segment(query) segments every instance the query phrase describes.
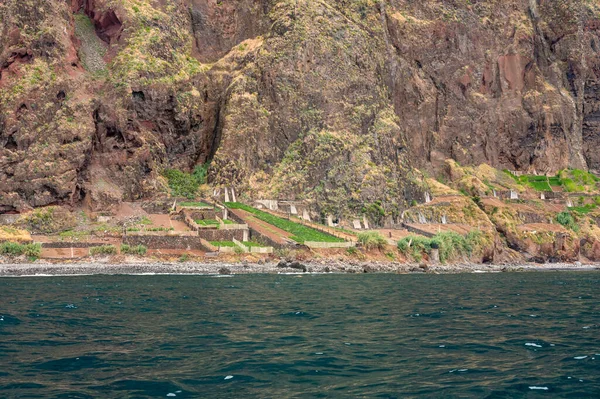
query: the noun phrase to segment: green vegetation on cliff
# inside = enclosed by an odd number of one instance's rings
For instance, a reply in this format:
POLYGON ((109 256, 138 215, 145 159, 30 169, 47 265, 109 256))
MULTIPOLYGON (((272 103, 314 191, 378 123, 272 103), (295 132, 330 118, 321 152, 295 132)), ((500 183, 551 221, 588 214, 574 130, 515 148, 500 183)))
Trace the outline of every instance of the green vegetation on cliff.
POLYGON ((485 239, 484 235, 481 231, 475 230, 470 232, 465 236, 452 232, 442 232, 437 234, 431 238, 413 235, 408 236, 400 240, 397 245, 399 250, 406 255, 417 261, 421 260, 424 254, 430 254, 432 249, 439 249, 439 257, 441 262, 444 263, 470 257, 474 251, 480 250, 485 243, 485 239))
POLYGON ((504 171, 518 183, 536 190, 537 191, 553 191, 553 187, 562 187, 565 192, 588 192, 598 190, 597 183, 600 179, 592 173, 577 169, 560 170, 555 176, 531 175, 526 175, 516 176, 512 173, 506 170, 504 171))
MULTIPOLYGON (((171 194, 174 196, 182 196, 192 200, 197 196, 200 185, 205 183, 207 174, 208 165, 206 163, 205 165, 197 166, 192 173, 188 173, 175 169, 168 169, 163 172, 163 175, 167 178, 169 187, 171 188, 171 194)), ((182 202, 181 206, 186 206, 182 202)), ((187 205, 191 207, 196 205, 187 205)))

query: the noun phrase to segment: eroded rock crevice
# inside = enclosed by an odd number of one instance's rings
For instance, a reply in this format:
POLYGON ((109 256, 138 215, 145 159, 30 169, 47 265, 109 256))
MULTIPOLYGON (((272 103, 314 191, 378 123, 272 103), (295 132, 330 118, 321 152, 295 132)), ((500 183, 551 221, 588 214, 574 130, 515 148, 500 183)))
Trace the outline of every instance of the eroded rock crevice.
POLYGON ((113 9, 106 9, 98 7, 103 0, 72 0, 72 10, 74 13, 81 12, 88 16, 94 24, 97 36, 106 43, 110 45, 117 42, 120 38, 123 28, 123 24, 113 9))

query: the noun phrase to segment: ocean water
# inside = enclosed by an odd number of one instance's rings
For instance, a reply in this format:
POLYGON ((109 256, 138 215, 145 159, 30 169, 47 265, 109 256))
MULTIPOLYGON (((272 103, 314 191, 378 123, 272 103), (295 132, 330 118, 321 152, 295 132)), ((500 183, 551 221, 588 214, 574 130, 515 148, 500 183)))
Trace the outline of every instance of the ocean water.
POLYGON ((521 273, 513 274, 429 275, 244 275, 229 277, 193 276, 107 276, 0 278, 0 398, 399 398, 411 397, 460 398, 596 398, 600 397, 600 273, 521 273))

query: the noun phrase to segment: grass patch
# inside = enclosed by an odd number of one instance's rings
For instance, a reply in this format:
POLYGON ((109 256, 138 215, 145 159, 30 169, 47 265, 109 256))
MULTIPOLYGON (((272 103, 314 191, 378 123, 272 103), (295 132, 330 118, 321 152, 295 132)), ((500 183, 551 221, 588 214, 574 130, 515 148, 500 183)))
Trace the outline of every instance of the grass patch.
POLYGON ((235 209, 242 209, 252 214, 257 218, 263 221, 292 234, 291 239, 299 243, 304 243, 305 241, 324 242, 344 242, 344 240, 339 238, 322 232, 304 225, 288 220, 240 203, 234 203, 230 202, 225 204, 230 208, 235 209))
POLYGON ((215 206, 202 202, 181 202, 179 205, 182 207, 189 207, 208 208, 212 208, 215 206))
POLYGON ((220 224, 220 222, 214 219, 198 219, 200 220, 195 220, 196 224, 197 224, 200 226, 219 226, 220 224))
POLYGON ((126 254, 142 256, 146 255, 148 249, 147 247, 143 245, 131 246, 127 244, 122 244, 120 248, 122 254, 126 254))
POLYGON ((387 244, 387 240, 379 233, 374 231, 365 232, 358 234, 358 241, 368 250, 376 249, 383 250, 387 244))
POLYGON ((41 244, 37 243, 28 244, 24 244, 13 242, 2 242, 0 245, 0 255, 15 257, 23 255, 26 255, 30 260, 34 260, 40 257, 41 253, 41 244))
POLYGON ((550 177, 548 178, 548 182, 550 185, 551 186, 556 186, 554 187, 561 186, 561 182, 560 178, 555 176, 556 177, 550 177))
POLYGON ((75 241, 88 239, 90 234, 88 231, 80 231, 68 230, 63 232, 59 233, 60 240, 66 241, 75 240, 75 241))
POLYGON ((145 231, 152 232, 165 232, 172 231, 176 230, 172 227, 149 227, 151 228, 146 228, 145 231))
POLYGON ((89 253, 91 256, 102 255, 112 255, 117 253, 117 248, 113 245, 105 245, 101 246, 92 247, 89 249, 89 253))
POLYGON ((531 181, 530 180, 529 185, 537 191, 552 191, 552 190, 548 182, 546 181, 531 181))
POLYGON ((236 247, 237 245, 232 241, 211 241, 210 244, 216 247, 236 247))
POLYGON ((581 206, 577 206, 569 208, 572 212, 575 212, 579 214, 587 214, 593 211, 598 206, 595 204, 589 204, 581 206))
POLYGON ((223 220, 223 224, 230 225, 235 224, 234 222, 228 219, 224 219, 226 220, 223 220))

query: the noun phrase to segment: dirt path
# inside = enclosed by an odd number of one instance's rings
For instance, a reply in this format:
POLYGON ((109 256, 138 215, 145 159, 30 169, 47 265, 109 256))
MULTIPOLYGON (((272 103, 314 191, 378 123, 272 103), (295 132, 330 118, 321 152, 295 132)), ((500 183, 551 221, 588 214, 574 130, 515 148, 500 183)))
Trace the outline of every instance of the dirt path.
POLYGON ((85 257, 89 255, 89 248, 43 248, 41 252, 41 258, 50 259, 63 259, 80 258, 85 257))
POLYGON ((190 231, 187 225, 183 222, 171 219, 170 215, 164 214, 151 214, 147 217, 153 222, 151 227, 155 227, 172 228, 176 231, 190 231))
POLYGON ((247 223, 249 227, 266 236, 271 239, 275 242, 281 244, 287 244, 291 241, 292 234, 267 223, 257 218, 249 212, 239 209, 230 209, 229 211, 243 220, 247 223))

